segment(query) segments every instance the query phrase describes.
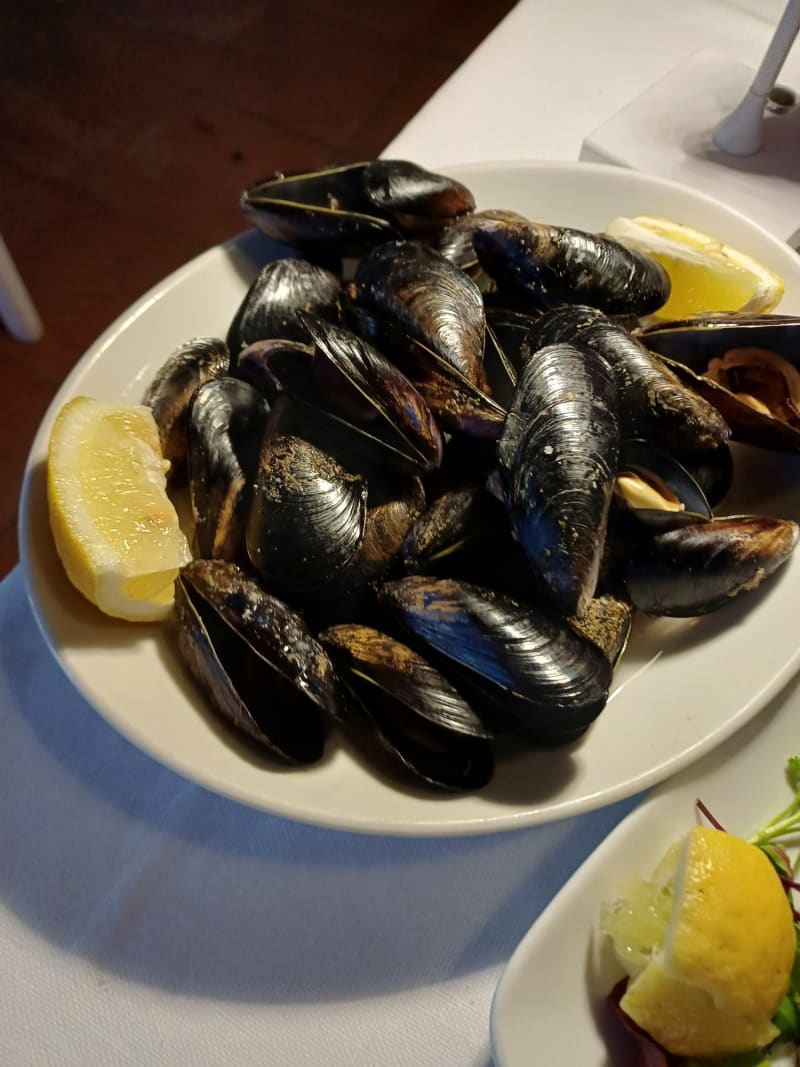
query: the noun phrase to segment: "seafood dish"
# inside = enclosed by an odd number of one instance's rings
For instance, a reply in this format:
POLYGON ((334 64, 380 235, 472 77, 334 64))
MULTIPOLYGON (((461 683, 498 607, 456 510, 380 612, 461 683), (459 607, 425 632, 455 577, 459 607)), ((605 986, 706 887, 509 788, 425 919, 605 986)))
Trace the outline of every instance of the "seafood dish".
POLYGON ((155 415, 174 493, 189 491, 194 558, 176 582, 176 632, 182 662, 222 722, 267 759, 302 767, 320 760, 332 732, 342 732, 358 754, 390 776, 439 790, 480 790, 509 750, 561 747, 579 740, 601 714, 636 617, 697 618, 750 597, 791 557, 799 528, 790 518, 730 512, 725 501, 735 474, 734 442, 781 452, 800 452, 800 319, 779 315, 701 316, 673 323, 652 317, 670 296, 670 276, 656 260, 607 236, 530 220, 500 206, 480 211, 464 183, 405 161, 380 160, 260 181, 243 192, 241 207, 247 219, 286 251, 258 271, 223 337, 187 337, 148 384, 143 398, 155 415))

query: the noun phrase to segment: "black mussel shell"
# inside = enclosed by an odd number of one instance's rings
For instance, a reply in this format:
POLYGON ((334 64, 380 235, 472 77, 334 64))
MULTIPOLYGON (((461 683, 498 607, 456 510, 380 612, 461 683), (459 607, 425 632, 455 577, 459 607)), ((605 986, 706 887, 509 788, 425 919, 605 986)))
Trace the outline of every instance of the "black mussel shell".
POLYGON ((235 371, 237 376, 253 385, 270 403, 274 403, 279 393, 286 390, 303 395, 308 391, 312 373, 313 345, 289 339, 272 339, 253 342, 241 349, 235 361, 235 371))
POLYGON ((596 588, 617 464, 619 437, 616 387, 612 371, 604 359, 584 345, 562 344, 543 347, 525 364, 498 448, 499 469, 512 528, 535 576, 562 615, 581 614, 596 588))
POLYGON ((363 480, 350 474, 329 455, 301 437, 267 434, 259 459, 257 480, 246 531, 247 551, 252 564, 269 587, 290 592, 314 591, 332 580, 355 556, 363 538, 366 515, 367 488, 363 480))
POLYGON ((611 663, 595 644, 581 637, 555 614, 465 582, 416 576, 384 583, 377 592, 382 606, 423 643, 467 670, 468 675, 492 693, 492 712, 500 711, 515 731, 535 741, 550 744, 572 739, 588 727, 606 704, 612 673, 611 663))
POLYGON ((523 216, 513 211, 500 209, 489 209, 474 212, 457 219, 439 234, 435 242, 436 249, 459 269, 470 275, 483 293, 494 288, 494 282, 480 265, 473 241, 474 233, 487 220, 526 222, 523 216))
POLYGON ((252 493, 252 486, 269 408, 266 400, 248 383, 234 378, 224 377, 212 380, 199 387, 194 394, 188 412, 189 482, 194 527, 194 552, 197 557, 209 559, 246 560, 245 529, 252 493))
POLYGON ((674 456, 653 442, 640 439, 626 439, 621 444, 614 494, 617 504, 626 508, 641 522, 660 529, 695 523, 712 517, 711 508, 699 484, 674 456))
POLYGON ((460 790, 482 788, 492 777, 494 761, 489 739, 492 735, 455 688, 428 662, 405 645, 371 627, 344 624, 331 627, 320 634, 318 638, 329 653, 365 720, 365 726, 375 732, 385 750, 418 778, 437 787, 460 790))
POLYGON ((788 559, 797 543, 799 530, 797 524, 787 520, 750 516, 717 519, 658 533, 642 544, 638 552, 631 554, 623 569, 628 596, 636 607, 651 615, 688 617, 706 614, 733 602, 736 598, 754 589, 788 559))
POLYGON ((730 430, 715 407, 681 382, 665 364, 621 326, 613 322, 597 309, 583 306, 558 308, 539 319, 532 328, 539 346, 565 341, 584 343, 605 357, 611 366, 617 381, 619 396, 620 427, 623 438, 649 438, 672 452, 690 453, 724 444, 730 436, 730 430))
POLYGON ((311 311, 325 318, 338 319, 341 282, 336 275, 322 267, 302 259, 287 258, 272 261, 262 268, 251 284, 228 329, 227 342, 234 363, 242 348, 257 341, 275 339, 307 341, 307 332, 297 316, 300 311, 311 311))
POLYGON ((450 223, 455 219, 474 211, 475 202, 471 192, 461 182, 444 175, 433 173, 410 161, 378 159, 369 163, 363 173, 363 187, 368 198, 379 214, 390 219, 405 235, 431 235, 450 223))
POLYGON ((159 370, 145 393, 144 403, 151 408, 158 428, 162 453, 171 465, 170 480, 175 484, 185 476, 187 456, 187 428, 186 417, 190 401, 196 389, 205 382, 229 373, 230 353, 224 341, 209 337, 197 337, 186 341, 175 350, 159 370))
POLYGON ((394 241, 379 246, 362 259, 357 268, 354 280, 355 304, 367 312, 360 324, 372 330, 365 336, 383 350, 385 344, 399 347, 407 353, 412 342, 416 341, 435 353, 470 383, 481 389, 485 387, 482 360, 484 346, 485 316, 480 290, 469 277, 432 249, 418 242, 394 241))
POLYGON ((698 374, 703 372, 712 358, 720 358, 732 348, 755 347, 771 351, 796 364, 800 361, 800 317, 772 314, 757 315, 703 314, 680 320, 657 321, 636 331, 643 343, 651 350, 687 366, 698 374))
POLYGON ((388 219, 380 217, 364 192, 363 176, 368 164, 361 162, 353 164, 291 175, 277 174, 246 189, 240 200, 240 208, 249 221, 273 239, 301 250, 330 249, 341 255, 356 255, 397 234, 388 219))
POLYGON ((670 291, 669 276, 660 264, 646 254, 625 247, 612 238, 569 228, 512 218, 508 219, 487 219, 474 231, 473 242, 480 264, 495 282, 501 296, 533 308, 551 308, 563 303, 590 305, 612 315, 646 315, 666 304, 670 291))
POLYGON ((329 719, 344 718, 338 678, 323 647, 315 640, 299 614, 265 591, 235 564, 197 559, 183 568, 176 583, 176 608, 179 650, 203 692, 225 722, 268 753, 286 762, 310 764, 322 756, 329 719))
POLYGON ((316 347, 314 368, 320 404, 363 429, 379 446, 404 467, 425 473, 437 468, 442 460, 443 441, 437 423, 421 395, 408 378, 377 350, 348 329, 327 322, 311 315, 304 315, 301 319, 316 347))

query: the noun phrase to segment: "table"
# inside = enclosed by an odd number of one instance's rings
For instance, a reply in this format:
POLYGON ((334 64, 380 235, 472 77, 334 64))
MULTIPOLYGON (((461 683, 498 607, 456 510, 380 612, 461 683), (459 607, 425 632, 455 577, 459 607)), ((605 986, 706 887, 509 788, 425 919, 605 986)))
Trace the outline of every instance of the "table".
MULTIPOLYGON (((18 568, 0 586, 0 954, 4 982, 0 1004, 3 1064, 43 1067, 204 1064, 382 1067, 488 1067, 488 1009, 501 968, 524 932, 576 866, 637 802, 637 797, 584 817, 533 829, 461 840, 391 839, 327 831, 255 812, 213 795, 154 763, 113 731, 71 687, 37 632, 18 568)), ((691 33, 714 32, 717 48, 723 38, 749 63, 758 62, 772 25, 740 3, 685 0, 629 6, 627 0, 523 0, 386 150, 433 166, 479 158, 576 157, 582 136, 682 54, 691 33)))

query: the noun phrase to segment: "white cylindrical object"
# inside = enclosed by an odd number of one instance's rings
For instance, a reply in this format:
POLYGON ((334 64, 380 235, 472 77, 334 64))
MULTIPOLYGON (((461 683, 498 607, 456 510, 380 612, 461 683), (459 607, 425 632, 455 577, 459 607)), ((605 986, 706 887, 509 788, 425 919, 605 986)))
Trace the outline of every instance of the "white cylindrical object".
POLYGON ((800 29, 800 0, 789 0, 762 62, 746 95, 734 111, 723 119, 713 131, 712 141, 719 150, 735 156, 747 156, 755 154, 761 149, 763 142, 763 115, 767 97, 774 86, 787 55, 800 29))
POLYGON ((31 342, 37 341, 42 337, 43 329, 41 320, 4 241, 0 235, 0 318, 10 333, 19 340, 31 342))

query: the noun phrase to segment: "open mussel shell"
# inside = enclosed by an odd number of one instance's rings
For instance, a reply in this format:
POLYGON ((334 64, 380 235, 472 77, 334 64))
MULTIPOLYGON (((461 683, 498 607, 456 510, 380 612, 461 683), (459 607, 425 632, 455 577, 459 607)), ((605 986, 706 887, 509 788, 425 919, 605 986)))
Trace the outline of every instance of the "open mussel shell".
POLYGON ((196 389, 206 381, 223 376, 229 372, 230 356, 226 343, 219 338, 197 337, 187 341, 174 350, 155 375, 145 394, 144 403, 150 407, 158 428, 162 454, 171 464, 170 479, 174 484, 185 476, 187 457, 187 410, 196 389))
POLYGON ((712 518, 711 508, 700 486, 686 469, 668 452, 652 442, 641 439, 628 439, 621 443, 614 493, 615 501, 634 515, 637 520, 658 529, 667 529, 712 518))
POLYGON ((566 341, 584 343, 606 358, 613 370, 619 393, 620 428, 623 437, 652 439, 668 450, 681 454, 716 448, 728 440, 731 431, 715 407, 682 382, 660 359, 624 328, 596 309, 584 306, 564 306, 547 313, 534 324, 532 331, 539 346, 566 341))
POLYGON ((612 315, 646 315, 666 304, 670 291, 669 276, 660 264, 646 254, 627 248, 611 238, 583 231, 511 217, 504 219, 484 219, 473 234, 473 244, 480 264, 496 284, 499 294, 525 307, 550 308, 564 303, 590 305, 612 315))
POLYGON ((267 401, 249 384, 238 379, 223 377, 204 383, 193 395, 188 414, 189 485, 194 527, 194 550, 196 556, 206 559, 246 560, 245 532, 257 462, 269 410, 267 401))
POLYGON ((562 615, 581 615, 596 586, 617 465, 619 438, 616 383, 606 360, 584 345, 560 344, 543 347, 525 364, 498 448, 499 469, 512 528, 536 577, 562 615))
POLYGON ((333 579, 355 556, 363 538, 366 515, 367 486, 362 479, 349 473, 329 455, 301 437, 268 433, 261 450, 256 485, 246 529, 246 542, 249 559, 268 587, 289 592, 315 591, 333 579))
POLYGON ((356 309, 365 312, 359 319, 362 335, 367 336, 379 349, 403 355, 415 340, 439 356, 471 384, 482 389, 485 385, 482 367, 485 325, 485 314, 480 290, 470 278, 433 249, 417 242, 391 241, 376 248, 361 260, 355 273, 353 302, 356 309))
POLYGON ((301 319, 316 348, 314 370, 320 402, 360 428, 389 454, 386 458, 412 470, 425 473, 437 468, 442 460, 443 441, 438 425, 420 393, 400 370, 377 350, 349 330, 310 315, 303 315, 301 319))
POLYGON ((261 588, 237 565, 220 561, 195 560, 183 568, 176 583, 176 609, 179 649, 190 671, 224 721, 274 757, 293 763, 313 763, 322 756, 329 719, 343 718, 339 682, 329 658, 307 628, 301 616, 261 588))
POLYGON ((460 790, 482 788, 492 777, 494 763, 489 730, 452 685, 428 662, 405 645, 378 630, 358 624, 340 624, 323 631, 319 636, 367 724, 390 755, 418 778, 437 787, 460 790))
POLYGON ((623 568, 626 589, 633 604, 647 614, 681 617, 703 615, 718 609, 756 588, 788 559, 797 544, 799 530, 797 524, 788 520, 754 516, 737 516, 716 519, 658 533, 643 542, 638 551, 630 555, 623 568))
MULTIPOLYGON (((566 622, 550 611, 503 596, 474 584, 452 580, 414 576, 381 584, 377 595, 382 606, 416 638, 463 669, 477 689, 484 688, 493 713, 500 713, 515 732, 540 743, 552 744, 573 739, 586 729, 606 704, 612 673, 611 663, 595 644, 577 634, 566 622)), ((472 704, 481 715, 482 708, 472 704)))
POLYGON ((299 312, 305 310, 335 321, 339 316, 340 279, 327 269, 299 258, 286 258, 272 261, 262 268, 253 281, 235 314, 227 333, 227 343, 234 362, 243 347, 259 340, 279 339, 307 341, 307 333, 298 316, 299 312))
POLYGON ((727 316, 715 315, 662 323, 640 330, 641 341, 651 350, 658 353, 679 377, 718 409, 730 427, 734 440, 777 451, 800 452, 800 318, 775 315, 751 316, 727 316))

